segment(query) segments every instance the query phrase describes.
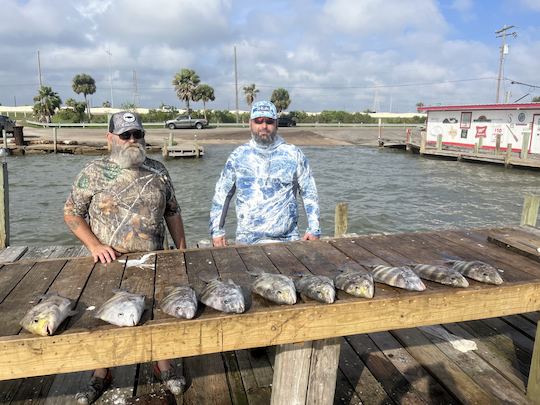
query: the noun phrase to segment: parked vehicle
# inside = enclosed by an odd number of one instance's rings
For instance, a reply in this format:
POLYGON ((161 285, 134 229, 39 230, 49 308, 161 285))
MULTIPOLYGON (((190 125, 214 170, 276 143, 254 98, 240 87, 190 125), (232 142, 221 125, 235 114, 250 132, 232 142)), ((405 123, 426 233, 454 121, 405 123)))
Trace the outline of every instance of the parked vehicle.
POLYGON ((1 136, 1 132, 4 128, 7 133, 12 133, 13 135, 14 130, 15 122, 8 117, 9 116, 0 115, 0 134, 1 136))
POLYGON ((187 115, 181 115, 172 120, 165 121, 165 126, 170 129, 185 128, 191 128, 202 129, 208 125, 208 121, 204 119, 198 118, 192 118, 187 115))
POLYGON ((296 121, 292 118, 288 116, 283 116, 278 118, 278 126, 281 127, 287 127, 296 126, 296 121))

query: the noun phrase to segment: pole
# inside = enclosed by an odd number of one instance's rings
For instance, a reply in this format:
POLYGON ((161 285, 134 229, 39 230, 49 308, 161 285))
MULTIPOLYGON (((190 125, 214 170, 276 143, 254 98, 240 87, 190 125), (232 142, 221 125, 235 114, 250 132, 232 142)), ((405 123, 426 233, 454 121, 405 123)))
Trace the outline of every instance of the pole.
POLYGON ((7 163, 3 161, 2 166, 2 170, 0 170, 0 238, 0 248, 4 248, 9 246, 10 233, 9 226, 9 187, 8 176, 7 163))
POLYGON ((109 49, 105 51, 109 56, 109 80, 110 88, 111 108, 114 108, 113 90, 112 77, 112 54, 110 51, 110 47, 109 49))
POLYGON ((43 87, 42 80, 41 68, 40 59, 40 52, 38 49, 37 53, 38 65, 38 73, 40 89, 41 89, 42 85, 43 87))
POLYGON ((495 32, 497 34, 496 37, 502 38, 502 43, 500 49, 499 67, 498 72, 497 86, 496 99, 496 103, 499 103, 500 97, 500 85, 502 77, 503 68, 504 60, 504 56, 508 51, 506 45, 506 36, 509 35, 517 36, 517 32, 507 33, 507 29, 508 30, 515 27, 513 26, 508 26, 504 25, 503 28, 495 32))
POLYGON ((237 65, 237 61, 236 46, 234 46, 234 62, 235 82, 235 93, 236 113, 236 123, 240 122, 239 121, 239 107, 238 88, 238 84, 237 65))

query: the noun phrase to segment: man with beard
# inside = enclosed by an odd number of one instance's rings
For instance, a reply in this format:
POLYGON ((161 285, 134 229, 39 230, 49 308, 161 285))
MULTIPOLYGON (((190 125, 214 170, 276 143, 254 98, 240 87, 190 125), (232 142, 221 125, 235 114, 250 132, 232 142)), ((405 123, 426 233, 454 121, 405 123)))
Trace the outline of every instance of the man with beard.
POLYGON ((236 193, 236 213, 237 219, 236 244, 249 244, 297 240, 301 238, 298 229, 298 209, 296 194, 298 190, 302 198, 307 217, 308 226, 302 240, 312 240, 320 238, 318 197, 315 182, 306 158, 300 149, 293 145, 288 144, 277 134, 278 122, 276 107, 270 101, 259 101, 252 105, 250 116, 250 127, 252 139, 232 152, 228 159, 216 185, 210 213, 210 232, 214 246, 226 246, 224 223, 231 197, 236 193))
MULTIPOLYGON (((163 249, 165 222, 177 248, 186 248, 183 222, 170 177, 165 167, 159 162, 147 157, 145 151, 144 129, 139 115, 125 111, 112 114, 106 139, 111 151, 110 156, 94 160, 85 166, 76 179, 71 192, 64 206, 64 219, 69 228, 74 234, 88 249, 96 262, 110 263, 123 253, 143 252, 163 249)), ((94 372, 87 388, 76 396, 78 402, 82 404, 92 403, 99 397, 111 382, 112 377, 109 369, 99 369, 94 372)), ((154 368, 155 374, 173 394, 180 394, 185 386, 184 377, 177 377, 169 361, 158 361, 154 368)))

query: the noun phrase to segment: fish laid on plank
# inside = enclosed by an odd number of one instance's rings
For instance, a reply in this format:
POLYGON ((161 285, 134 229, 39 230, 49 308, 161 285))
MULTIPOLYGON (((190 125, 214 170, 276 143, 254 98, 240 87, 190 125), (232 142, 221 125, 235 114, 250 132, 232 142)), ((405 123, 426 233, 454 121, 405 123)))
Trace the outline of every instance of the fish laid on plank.
POLYGON ((95 317, 117 326, 133 326, 137 325, 144 311, 145 303, 145 295, 134 294, 124 290, 115 290, 114 296, 104 303, 98 311, 96 312, 95 317))
POLYGON ((450 260, 446 263, 452 264, 452 268, 459 272, 463 275, 474 280, 485 283, 499 285, 503 283, 503 280, 496 267, 481 261, 470 261, 450 260))
POLYGON ((52 336, 59 326, 67 317, 75 314, 76 312, 71 310, 73 302, 69 299, 53 293, 43 296, 41 301, 27 312, 20 322, 20 324, 23 328, 32 333, 43 336, 52 336))
POLYGON ((464 288, 470 285, 463 275, 453 268, 443 265, 416 264, 413 268, 414 272, 420 277, 438 283, 455 287, 460 287, 464 288))
POLYGON ((225 313, 243 313, 245 310, 245 300, 240 286, 236 284, 231 280, 225 282, 215 279, 212 280, 206 285, 201 294, 201 302, 208 306, 225 313))
MULTIPOLYGON (((334 279, 335 287, 353 296, 363 298, 373 298, 374 292, 374 284, 372 275, 367 271, 360 268, 356 269, 346 269, 336 275, 334 279)), ((341 268, 337 269, 341 271, 341 268)))
POLYGON ((411 291, 422 291, 426 289, 425 285, 409 266, 390 267, 390 266, 379 265, 371 268, 372 275, 375 281, 411 291))
POLYGON ((190 286, 177 286, 165 297, 162 300, 160 306, 163 312, 177 318, 191 319, 195 316, 198 306, 198 300, 195 292, 190 286))
POLYGON ((298 292, 307 297, 323 303, 333 303, 335 300, 335 290, 333 280, 326 276, 304 275, 294 281, 295 286, 298 292))
POLYGON ((297 299, 295 286, 293 281, 288 277, 282 274, 262 273, 257 275, 257 277, 252 286, 252 291, 266 299, 279 304, 283 304, 292 305, 296 303, 297 299))

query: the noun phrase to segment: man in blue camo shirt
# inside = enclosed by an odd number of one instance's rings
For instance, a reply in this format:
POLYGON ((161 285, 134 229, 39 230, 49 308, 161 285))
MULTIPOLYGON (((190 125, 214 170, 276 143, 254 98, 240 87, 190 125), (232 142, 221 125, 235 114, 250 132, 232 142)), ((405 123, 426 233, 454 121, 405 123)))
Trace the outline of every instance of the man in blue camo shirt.
POLYGON ((278 122, 276 107, 270 101, 259 101, 252 105, 250 117, 250 127, 252 138, 249 142, 235 149, 229 157, 217 183, 210 213, 210 230, 213 246, 226 246, 224 224, 231 198, 236 193, 236 209, 237 221, 236 244, 250 244, 297 240, 301 238, 298 229, 298 207, 296 197, 297 192, 301 194, 307 217, 308 227, 302 238, 304 240, 314 240, 320 237, 319 219, 320 213, 316 185, 306 158, 298 147, 288 144, 277 134, 278 122))

